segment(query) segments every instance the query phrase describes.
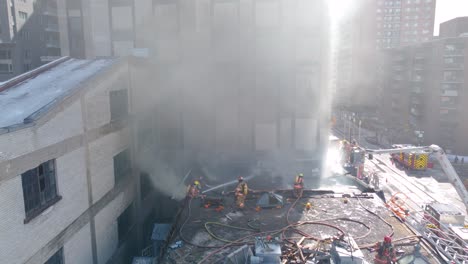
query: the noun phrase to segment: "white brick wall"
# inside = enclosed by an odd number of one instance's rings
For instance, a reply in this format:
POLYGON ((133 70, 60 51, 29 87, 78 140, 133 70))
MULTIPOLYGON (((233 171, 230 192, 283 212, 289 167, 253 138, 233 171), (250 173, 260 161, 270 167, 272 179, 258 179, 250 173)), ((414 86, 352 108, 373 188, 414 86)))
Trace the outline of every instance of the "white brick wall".
POLYGON ((91 129, 99 127, 107 123, 109 123, 110 119, 110 103, 109 92, 104 87, 101 83, 98 88, 94 90, 87 93, 85 97, 86 106, 87 124, 88 129, 91 129))
POLYGON ((95 218, 96 237, 98 256, 98 264, 104 264, 112 255, 117 248, 118 244, 118 230, 117 219, 120 214, 125 210, 129 203, 128 198, 122 193, 97 214, 95 218))
MULTIPOLYGON (((73 150, 69 142, 47 152, 43 151, 39 154, 33 152, 53 144, 84 133, 81 104, 78 98, 74 102, 64 106, 62 110, 43 124, 0 135, 0 161, 14 159, 0 174, 5 175, 20 173, 33 168, 57 155, 56 151, 69 151, 56 159, 57 191, 62 199, 26 224, 24 224, 25 214, 21 175, 6 180, 0 176, 0 263, 16 264, 25 262, 42 264, 47 253, 48 249, 41 251, 47 244, 55 238, 89 208, 85 145, 73 150)), ((93 187, 94 203, 114 187, 113 157, 129 145, 129 129, 122 130, 102 137, 90 143, 90 170, 93 187)), ((109 90, 121 88, 128 69, 125 65, 104 78, 84 95, 85 103, 88 129, 94 129, 108 124, 110 120, 109 90)), ((99 214, 99 233, 97 237, 99 258, 102 264, 112 255, 118 244, 116 219, 130 202, 131 197, 122 195, 105 207, 99 214)), ((70 238, 65 241, 57 240, 57 243, 63 243, 65 263, 92 263, 92 257, 90 224, 88 223, 70 238)), ((74 147, 80 142, 74 142, 74 147)))
POLYGON ((29 153, 34 150, 33 140, 32 133, 31 129, 25 129, 10 133, 0 135, 0 160, 13 158, 29 153), (17 146, 21 146, 20 148, 17 146))
POLYGON ((80 148, 61 157, 56 160, 57 170, 57 178, 58 194, 62 196, 62 200, 52 206, 28 223, 24 224, 25 215, 23 193, 21 179, 21 175, 0 185, 0 200, 3 201, 0 205, 0 258, 2 263, 23 263, 50 241, 69 225, 82 213, 86 210, 88 204, 84 148, 80 148))
POLYGON ((129 146, 128 145, 128 129, 124 129, 124 130, 107 135, 95 141, 90 143, 89 149, 90 153, 89 157, 90 161, 89 168, 91 174, 91 178, 93 198, 93 202, 95 202, 102 198, 106 193, 114 187, 114 170, 113 157, 129 146))
POLYGON ((63 248, 64 258, 64 262, 68 264, 88 264, 92 263, 93 259, 92 254, 91 237, 90 228, 90 224, 87 224, 69 240, 65 243, 63 248))
POLYGON ((63 111, 59 113, 52 119, 47 122, 41 126, 37 128, 37 134, 35 138, 37 140, 36 144, 36 148, 42 148, 58 142, 60 142, 66 139, 83 133, 83 126, 81 109, 81 105, 78 100, 68 107, 63 111))

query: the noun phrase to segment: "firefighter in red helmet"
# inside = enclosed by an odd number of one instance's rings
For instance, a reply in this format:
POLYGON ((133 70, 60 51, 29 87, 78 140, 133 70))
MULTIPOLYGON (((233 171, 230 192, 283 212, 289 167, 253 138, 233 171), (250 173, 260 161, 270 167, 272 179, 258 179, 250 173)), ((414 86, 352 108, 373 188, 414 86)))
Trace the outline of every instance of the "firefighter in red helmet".
POLYGON ((396 262, 396 254, 394 248, 392 244, 392 238, 389 236, 385 236, 383 242, 380 242, 375 245, 375 249, 377 250, 377 254, 374 258, 374 263, 379 264, 390 264, 396 262))

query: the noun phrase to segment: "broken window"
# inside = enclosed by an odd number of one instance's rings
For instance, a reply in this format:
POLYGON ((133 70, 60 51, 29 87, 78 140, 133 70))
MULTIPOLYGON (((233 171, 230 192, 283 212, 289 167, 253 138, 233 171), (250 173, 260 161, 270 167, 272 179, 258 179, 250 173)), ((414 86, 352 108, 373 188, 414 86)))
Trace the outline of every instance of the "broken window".
POLYGON ((26 218, 25 223, 39 214, 54 203, 60 198, 57 194, 56 179, 55 160, 51 160, 41 164, 37 167, 22 174, 22 183, 26 218))
POLYGON ((121 90, 111 91, 110 94, 110 100, 111 120, 113 121, 125 118, 128 116, 128 98, 127 89, 123 89, 121 90))
POLYGON ((131 167, 130 158, 130 153, 129 149, 126 149, 118 154, 113 158, 114 164, 114 171, 115 183, 117 183, 121 181, 130 171, 131 167))
POLYGON ((63 252, 63 248, 61 248, 43 264, 62 264, 64 263, 63 252))

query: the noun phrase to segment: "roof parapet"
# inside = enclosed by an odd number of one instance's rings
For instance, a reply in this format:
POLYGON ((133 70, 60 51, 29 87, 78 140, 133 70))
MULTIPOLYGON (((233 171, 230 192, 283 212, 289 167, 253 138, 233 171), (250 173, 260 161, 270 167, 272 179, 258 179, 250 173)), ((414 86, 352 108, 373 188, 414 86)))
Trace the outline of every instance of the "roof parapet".
POLYGON ((33 70, 17 76, 1 84, 0 85, 0 92, 5 91, 5 90, 14 86, 31 78, 35 77, 40 74, 70 59, 70 57, 66 56, 65 56, 37 68, 33 70))

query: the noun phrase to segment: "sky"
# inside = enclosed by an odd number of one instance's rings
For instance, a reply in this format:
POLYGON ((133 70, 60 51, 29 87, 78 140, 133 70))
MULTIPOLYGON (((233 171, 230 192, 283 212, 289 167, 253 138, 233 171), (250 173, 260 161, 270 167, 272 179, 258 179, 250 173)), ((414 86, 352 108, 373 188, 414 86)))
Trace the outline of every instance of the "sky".
POLYGON ((451 19, 461 16, 468 16, 468 0, 437 0, 436 5, 436 13, 434 29, 434 35, 438 35, 439 31, 439 27, 440 23, 444 22, 451 19))

